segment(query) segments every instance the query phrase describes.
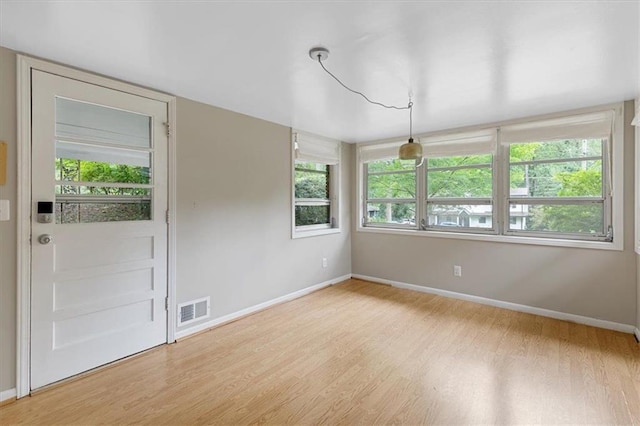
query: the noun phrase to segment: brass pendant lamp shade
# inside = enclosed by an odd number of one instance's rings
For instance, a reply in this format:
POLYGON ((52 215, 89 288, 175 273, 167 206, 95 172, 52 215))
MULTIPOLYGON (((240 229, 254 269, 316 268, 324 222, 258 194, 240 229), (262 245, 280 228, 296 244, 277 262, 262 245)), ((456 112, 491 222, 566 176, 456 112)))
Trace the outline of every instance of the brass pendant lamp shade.
POLYGON ((408 142, 402 145, 399 149, 399 160, 414 160, 421 161, 423 157, 423 152, 421 143, 415 143, 413 138, 409 138, 408 142))

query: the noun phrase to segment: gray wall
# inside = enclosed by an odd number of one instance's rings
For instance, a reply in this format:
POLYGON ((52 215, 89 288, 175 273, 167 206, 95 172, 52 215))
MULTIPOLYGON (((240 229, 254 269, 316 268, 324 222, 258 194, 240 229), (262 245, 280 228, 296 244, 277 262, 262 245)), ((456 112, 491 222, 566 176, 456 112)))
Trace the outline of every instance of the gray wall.
POLYGON ((350 274, 351 264, 350 231, 350 165, 352 161, 350 146, 343 144, 342 179, 343 198, 341 213, 342 233, 291 240, 291 161, 290 128, 192 101, 179 98, 177 106, 177 165, 178 175, 177 198, 177 293, 179 303, 210 295, 212 302, 212 318, 218 317, 339 276, 350 274), (322 257, 328 258, 328 268, 322 268, 322 257))
POLYGON ((629 124, 633 115, 633 102, 625 103, 625 127, 624 178, 624 217, 625 251, 612 251, 568 248, 411 236, 380 234, 352 231, 352 273, 478 296, 631 325, 636 322, 636 256, 633 249, 634 233, 634 163, 633 154, 634 132, 629 124), (461 278, 453 277, 452 268, 454 264, 462 266, 463 274, 461 278))
MULTIPOLYGON (((291 240, 291 179, 290 128, 183 99, 178 99, 177 112, 177 303, 205 296, 212 296, 212 318, 217 317, 350 273, 350 176, 351 152, 348 146, 344 145, 342 187, 344 191, 341 214, 343 228, 342 233, 291 240), (328 258, 328 268, 322 268, 322 257, 328 258)), ((17 185, 16 174, 16 55, 0 46, 0 139, 9 143, 9 178, 7 184, 0 187, 0 199, 11 199, 12 221, 0 223, 0 391, 15 388, 16 314, 16 237, 15 206, 17 185)))
POLYGON ((11 206, 11 220, 0 222, 0 392, 15 387, 16 360, 15 356, 16 322, 16 225, 15 217, 16 213, 17 174, 16 169, 16 58, 14 53, 0 46, 0 139, 8 144, 7 175, 7 183, 0 186, 0 199, 9 199, 11 206))

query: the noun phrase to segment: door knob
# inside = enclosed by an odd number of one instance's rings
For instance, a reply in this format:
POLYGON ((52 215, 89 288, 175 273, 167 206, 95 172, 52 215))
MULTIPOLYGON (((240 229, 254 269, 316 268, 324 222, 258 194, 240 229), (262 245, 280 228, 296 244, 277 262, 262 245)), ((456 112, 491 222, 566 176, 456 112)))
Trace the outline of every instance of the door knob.
POLYGON ((40 235, 38 238, 39 243, 44 245, 49 244, 52 240, 52 236, 48 234, 42 234, 44 235, 40 235))

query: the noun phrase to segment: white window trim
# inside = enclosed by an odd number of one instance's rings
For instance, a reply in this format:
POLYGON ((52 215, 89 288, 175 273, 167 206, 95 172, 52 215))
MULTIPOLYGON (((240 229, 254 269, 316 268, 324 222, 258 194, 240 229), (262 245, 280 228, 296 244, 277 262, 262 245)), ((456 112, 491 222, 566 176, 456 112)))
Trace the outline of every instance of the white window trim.
POLYGON ((290 148, 291 159, 291 238, 294 239, 318 236, 324 235, 337 234, 341 232, 340 208, 341 198, 341 169, 342 155, 341 142, 323 137, 291 129, 291 150, 290 148), (330 180, 329 186, 330 204, 330 217, 333 219, 331 224, 310 225, 306 226, 296 226, 295 221, 295 169, 296 155, 295 134, 303 134, 310 139, 316 139, 322 142, 330 142, 338 144, 338 164, 330 165, 330 170, 329 174, 330 180))
POLYGON ((635 190, 635 242, 634 246, 637 254, 640 254, 640 97, 635 99, 635 112, 634 119, 632 123, 635 129, 635 190))
MULTIPOLYGON (((624 231, 623 222, 624 200, 624 166, 623 162, 624 148, 624 102, 593 107, 495 123, 489 125, 473 126, 441 132, 434 132, 417 137, 421 139, 440 134, 481 130, 490 127, 498 127, 535 121, 606 110, 614 110, 614 127, 612 132, 611 149, 612 210, 611 224, 614 231, 614 238, 613 242, 580 240, 517 235, 497 235, 482 233, 472 233, 428 230, 393 228, 364 226, 362 218, 364 217, 364 197, 365 193, 364 164, 360 158, 360 150, 356 150, 357 193, 358 209, 357 232, 404 235, 428 238, 439 238, 507 243, 576 248, 622 251, 624 247, 624 231)), ((497 179, 498 185, 503 181, 502 177, 504 164, 495 164, 494 173, 498 173, 497 179)), ((397 141, 396 138, 367 143, 357 144, 360 146, 382 144, 397 141)), ((494 208, 504 210, 503 200, 498 199, 494 208)), ((640 254, 640 235, 636 235, 637 249, 640 254)), ((640 157, 635 161, 640 164, 640 157)))

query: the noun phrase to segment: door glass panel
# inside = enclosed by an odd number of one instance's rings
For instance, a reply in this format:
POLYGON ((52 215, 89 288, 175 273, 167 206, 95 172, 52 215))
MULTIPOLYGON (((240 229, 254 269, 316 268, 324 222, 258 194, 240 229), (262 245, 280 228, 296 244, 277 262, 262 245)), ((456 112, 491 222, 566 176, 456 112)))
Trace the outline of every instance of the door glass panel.
POLYGON ((150 117, 139 114, 62 98, 56 98, 56 156, 55 163, 56 223, 61 224, 151 220, 152 190, 152 163, 150 117))
POLYGON ((55 215, 57 224, 70 224, 122 221, 151 220, 151 200, 137 200, 110 202, 91 202, 91 200, 73 201, 63 201, 57 199, 55 215))
POLYGON ((139 188, 107 186, 98 186, 56 185, 56 195, 60 195, 61 200, 63 195, 77 195, 88 198, 98 196, 114 198, 115 196, 124 197, 145 197, 150 199, 151 195, 151 189, 145 188, 139 188))
POLYGON ((57 97, 56 102, 56 135, 58 139, 70 138, 79 139, 89 142, 143 148, 151 148, 151 118, 145 115, 103 106, 57 97))
MULTIPOLYGON (((150 183, 150 167, 143 167, 124 164, 94 161, 79 160, 62 157, 56 158, 56 169, 55 167, 56 180, 65 182, 94 182, 148 184, 150 183)), ((148 158, 150 154, 146 154, 148 158)))

